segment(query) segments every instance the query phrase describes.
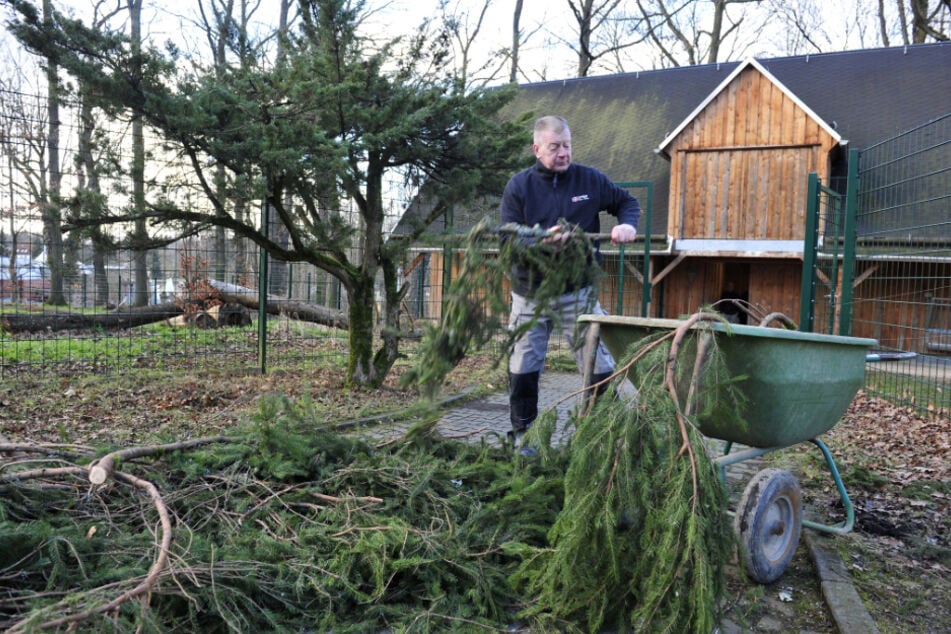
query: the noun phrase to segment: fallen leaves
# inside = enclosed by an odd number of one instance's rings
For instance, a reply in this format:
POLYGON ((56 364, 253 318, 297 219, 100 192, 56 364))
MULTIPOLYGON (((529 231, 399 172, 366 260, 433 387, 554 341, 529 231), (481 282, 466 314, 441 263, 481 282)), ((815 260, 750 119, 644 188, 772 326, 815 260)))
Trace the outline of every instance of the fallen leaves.
POLYGON ((924 480, 935 481, 947 481, 951 472, 951 420, 944 418, 925 418, 910 407, 899 406, 860 391, 841 420, 829 433, 829 441, 837 447, 845 447, 863 453, 868 465, 897 485, 904 486, 924 480))

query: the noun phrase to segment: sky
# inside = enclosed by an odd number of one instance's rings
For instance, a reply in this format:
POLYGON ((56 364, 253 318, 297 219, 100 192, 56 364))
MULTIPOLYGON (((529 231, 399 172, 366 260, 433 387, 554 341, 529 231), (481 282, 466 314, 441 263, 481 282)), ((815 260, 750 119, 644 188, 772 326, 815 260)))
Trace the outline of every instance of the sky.
MULTIPOLYGON (((757 3, 739 3, 728 8, 729 15, 749 14, 743 30, 749 40, 723 51, 719 61, 736 61, 753 55, 771 57, 815 51, 789 51, 791 32, 783 27, 781 20, 766 18, 768 10, 777 5, 787 10, 807 5, 821 13, 807 35, 828 51, 877 46, 868 33, 862 33, 854 16, 858 6, 868 11, 874 0, 762 0, 757 3)), ((577 75, 577 57, 566 43, 575 41, 577 26, 568 8, 568 0, 524 0, 521 27, 526 39, 521 47, 522 82, 570 78, 577 75)), ((474 29, 485 0, 364 0, 371 13, 366 22, 368 31, 385 37, 411 33, 423 20, 438 18, 440 4, 445 4, 449 12, 462 18, 468 32, 474 29)), ((176 2, 143 0, 143 31, 157 43, 170 40, 186 51, 208 51, 208 45, 196 25, 198 1, 176 2)), ((491 0, 472 56, 483 60, 491 51, 510 46, 514 0, 491 0)), ((645 46, 631 50, 621 69, 614 65, 602 65, 593 69, 592 74, 605 74, 609 72, 647 70, 658 67, 656 51, 645 46)), ((89 16, 94 0, 53 0, 55 6, 81 17, 89 16)), ((279 4, 277 0, 259 0, 256 19, 276 24, 279 4)), ((696 0, 698 7, 709 11, 711 0, 696 0)), ((119 0, 105 0, 104 6, 115 6, 119 0)), ((501 80, 507 80, 507 71, 501 74, 501 80)))

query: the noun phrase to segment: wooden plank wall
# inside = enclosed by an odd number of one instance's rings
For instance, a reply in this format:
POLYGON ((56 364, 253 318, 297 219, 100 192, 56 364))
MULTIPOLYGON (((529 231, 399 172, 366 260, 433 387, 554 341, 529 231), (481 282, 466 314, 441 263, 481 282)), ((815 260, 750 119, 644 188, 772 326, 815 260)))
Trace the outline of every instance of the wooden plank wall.
POLYGON ((682 155, 684 189, 681 193, 682 206, 678 224, 681 228, 680 238, 768 240, 801 240, 804 236, 808 174, 817 169, 818 151, 817 146, 789 146, 784 148, 687 151, 682 155))
MULTIPOLYGON (((663 281, 663 289, 655 289, 655 299, 660 292, 663 297, 661 317, 674 318, 697 311, 700 307, 712 304, 719 299, 723 286, 724 261, 716 258, 688 258, 663 281)), ((801 272, 802 262, 797 259, 773 259, 757 261, 751 266, 747 289, 749 301, 764 313, 779 312, 794 320, 798 321, 801 272)))
POLYGON ((668 233, 678 238, 798 239, 802 233, 807 173, 815 171, 826 178, 829 168, 829 153, 835 142, 831 135, 787 94, 754 68, 747 68, 700 113, 671 144, 671 182, 668 233))
POLYGON ((880 261, 874 264, 861 263, 857 269, 857 278, 873 267, 870 275, 855 287, 853 299, 853 336, 876 338, 885 349, 931 354, 943 354, 941 350, 928 349, 926 342, 928 328, 946 328, 949 317, 947 305, 928 315, 933 298, 944 304, 951 301, 951 290, 947 286, 947 281, 951 276, 951 265, 937 262, 916 262, 880 261), (934 323, 928 323, 929 315, 934 319, 934 323))
MULTIPOLYGON (((654 301, 657 302, 658 295, 662 296, 662 308, 659 317, 674 318, 693 313, 703 306, 711 304, 718 300, 722 287, 722 267, 715 259, 687 258, 662 281, 663 288, 654 287, 654 301)), ((662 269, 665 263, 655 262, 654 266, 658 269, 662 269)))
POLYGON ((761 261, 755 265, 755 273, 750 275, 749 296, 749 301, 765 313, 779 312, 796 322, 799 320, 801 288, 801 281, 802 261, 797 259, 780 259, 776 260, 761 261))

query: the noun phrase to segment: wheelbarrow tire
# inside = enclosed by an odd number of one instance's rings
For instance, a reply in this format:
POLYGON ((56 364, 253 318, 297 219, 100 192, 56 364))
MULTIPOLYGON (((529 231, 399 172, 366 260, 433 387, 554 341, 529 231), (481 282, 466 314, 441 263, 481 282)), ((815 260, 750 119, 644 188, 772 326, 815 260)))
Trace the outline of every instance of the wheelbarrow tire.
POLYGON ((778 579, 784 572, 795 554, 801 532, 802 520, 801 493, 797 479, 790 472, 769 467, 757 473, 746 486, 734 517, 734 525, 738 538, 738 553, 741 562, 752 579, 763 584, 768 584, 778 579))

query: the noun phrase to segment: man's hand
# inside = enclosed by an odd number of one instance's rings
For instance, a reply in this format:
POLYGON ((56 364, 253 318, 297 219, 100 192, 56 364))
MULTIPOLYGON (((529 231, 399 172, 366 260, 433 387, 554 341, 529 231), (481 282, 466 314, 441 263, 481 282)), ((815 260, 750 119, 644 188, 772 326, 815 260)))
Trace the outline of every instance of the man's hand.
POLYGON ((629 224, 619 224, 614 227, 611 232, 611 240, 614 245, 633 242, 636 236, 636 228, 629 224))
POLYGON ((560 247, 562 245, 573 236, 573 232, 566 227, 561 225, 555 225, 547 230, 549 234, 540 241, 544 244, 552 244, 560 247))

